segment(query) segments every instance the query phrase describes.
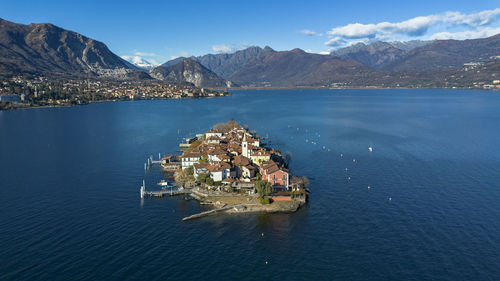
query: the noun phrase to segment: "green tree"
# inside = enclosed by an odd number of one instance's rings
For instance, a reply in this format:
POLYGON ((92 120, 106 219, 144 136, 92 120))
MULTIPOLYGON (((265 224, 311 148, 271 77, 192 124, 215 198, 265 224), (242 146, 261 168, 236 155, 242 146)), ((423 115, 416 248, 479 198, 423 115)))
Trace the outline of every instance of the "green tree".
POLYGON ((206 184, 210 186, 214 186, 214 180, 210 177, 209 176, 206 180, 206 184))
POLYGON ((207 173, 202 173, 198 175, 198 181, 202 183, 206 183, 207 181, 210 177, 211 176, 207 173))
POLYGON ((260 201, 261 204, 268 204, 272 203, 272 199, 268 197, 264 198, 261 198, 260 201))
POLYGON ((257 191, 260 197, 263 197, 272 193, 272 188, 269 182, 264 180, 259 180, 261 181, 257 181, 255 185, 257 191))

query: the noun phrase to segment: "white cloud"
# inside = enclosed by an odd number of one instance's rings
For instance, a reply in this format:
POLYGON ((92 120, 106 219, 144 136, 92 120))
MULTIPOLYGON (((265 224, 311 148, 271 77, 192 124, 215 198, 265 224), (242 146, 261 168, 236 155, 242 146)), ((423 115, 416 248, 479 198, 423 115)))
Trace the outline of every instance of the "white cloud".
POLYGON ((320 52, 319 53, 319 54, 324 55, 328 55, 331 53, 328 51, 322 51, 320 52))
POLYGON ((433 34, 427 38, 430 40, 441 40, 454 39, 458 40, 471 39, 483 38, 492 36, 500 33, 500 27, 494 28, 484 27, 486 28, 482 28, 475 30, 469 30, 457 32, 441 32, 433 34))
POLYGON ((139 56, 154 57, 158 55, 154 53, 141 52, 139 51, 134 51, 134 54, 137 56, 139 56))
POLYGON ((219 53, 232 53, 237 51, 242 50, 248 47, 250 45, 247 43, 234 43, 232 44, 227 44, 215 45, 211 46, 211 48, 212 52, 219 53))
POLYGON ((323 34, 321 33, 317 33, 316 31, 305 29, 299 31, 300 33, 308 36, 323 36, 323 34))
POLYGON ((233 45, 213 45, 211 48, 213 52, 218 53, 231 53, 235 51, 236 49, 237 48, 233 45))
POLYGON ((190 55, 190 53, 186 51, 182 51, 177 55, 171 56, 170 59, 171 60, 181 57, 189 57, 190 55))
POLYGON ((146 69, 149 69, 156 66, 160 65, 161 64, 157 61, 153 59, 148 58, 147 60, 139 56, 122 56, 120 57, 135 65, 146 69))
POLYGON ((348 41, 340 37, 335 37, 324 43, 329 47, 333 47, 331 48, 340 47, 345 45, 349 42, 348 41))
POLYGON ((333 28, 326 33, 331 39, 324 44, 332 48, 336 48, 353 44, 353 41, 359 41, 366 42, 378 40, 397 40, 413 38, 414 39, 429 39, 458 38, 462 39, 483 37, 493 35, 495 30, 498 31, 498 28, 489 28, 485 26, 498 22, 497 21, 500 17, 500 8, 490 10, 485 10, 477 13, 465 14, 458 12, 447 12, 440 14, 416 17, 400 22, 384 22, 369 24, 354 23, 343 26, 333 28), (462 29, 459 31, 450 32, 450 29, 462 29))
POLYGON ((497 8, 493 10, 486 10, 476 13, 468 14, 463 14, 459 12, 446 12, 443 17, 443 22, 450 22, 456 24, 461 24, 470 26, 474 27, 487 25, 490 24, 500 17, 500 8, 497 8))

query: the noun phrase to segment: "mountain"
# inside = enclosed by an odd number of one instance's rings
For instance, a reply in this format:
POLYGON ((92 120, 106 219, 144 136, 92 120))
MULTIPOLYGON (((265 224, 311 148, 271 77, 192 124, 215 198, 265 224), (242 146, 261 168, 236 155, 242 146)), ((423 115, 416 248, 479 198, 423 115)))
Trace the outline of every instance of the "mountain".
POLYGON ((193 58, 214 72, 218 75, 222 77, 229 77, 235 72, 254 60, 258 60, 276 51, 267 46, 262 48, 256 46, 252 46, 243 50, 236 51, 235 53, 227 54, 210 54, 193 58))
POLYGON ((332 56, 336 56, 343 59, 354 60, 362 63, 375 69, 378 69, 386 65, 403 58, 407 52, 413 49, 430 43, 430 41, 423 41, 413 40, 415 41, 402 42, 398 41, 392 42, 386 42, 378 41, 370 44, 358 43, 354 45, 339 49, 330 53, 332 56))
POLYGON ((155 78, 160 80, 173 82, 176 83, 182 83, 186 82, 191 83, 198 87, 218 88, 225 87, 231 87, 231 82, 223 79, 213 72, 195 60, 186 57, 176 64, 172 65, 161 65, 150 70, 150 75, 155 78))
POLYGON ((104 43, 91 39, 73 31, 69 31, 48 23, 24 25, 15 23, 0 19, 0 74, 8 75, 21 73, 89 77, 106 77, 120 79, 135 79, 150 78, 147 74, 110 51, 104 43))
POLYGON ((295 49, 290 51, 273 51, 261 56, 254 58, 232 74, 228 78, 235 83, 241 85, 263 87, 292 87, 325 85, 334 82, 341 81, 371 72, 370 68, 358 62, 350 60, 344 60, 326 55, 308 53, 300 49, 295 49))
POLYGON ((358 43, 354 45, 344 48, 338 50, 331 53, 332 56, 336 56, 340 58, 345 59, 354 60, 376 69, 381 67, 387 64, 397 60, 404 56, 405 52, 404 50, 395 47, 389 43, 385 42, 378 41, 371 44, 367 45, 363 43, 358 43))
POLYGON ((123 56, 120 58, 122 58, 140 69, 149 70, 157 66, 158 66, 158 64, 151 62, 139 56, 123 56))
MULTIPOLYGON (((299 49, 295 49, 290 51, 276 51, 267 46, 263 48, 253 46, 243 50, 230 54, 211 54, 188 59, 199 62, 200 64, 224 79, 231 81, 238 85, 254 87, 288 87, 321 85, 333 81, 344 80, 353 75, 365 74, 371 71, 368 67, 358 62, 350 60, 344 60, 326 55, 312 54, 299 49)), ((173 65, 186 58, 178 58, 162 65, 162 67, 168 67, 173 65)), ((154 77, 158 77, 153 74, 149 73, 154 77)))
POLYGON ((462 67, 464 64, 474 62, 487 62, 493 57, 500 55, 500 34, 486 38, 479 39, 459 40, 436 40, 429 44, 419 47, 413 49, 408 52, 402 57, 389 64, 385 65, 382 69, 386 71, 412 71, 453 68, 462 67))
MULTIPOLYGON (((236 51, 235 53, 211 54, 196 57, 192 56, 188 58, 195 60, 221 77, 225 78, 231 76, 235 72, 248 63, 275 51, 268 46, 261 48, 256 46, 252 46, 242 50, 236 51)), ((172 66, 187 58, 185 57, 179 57, 163 64, 162 66, 172 66)))

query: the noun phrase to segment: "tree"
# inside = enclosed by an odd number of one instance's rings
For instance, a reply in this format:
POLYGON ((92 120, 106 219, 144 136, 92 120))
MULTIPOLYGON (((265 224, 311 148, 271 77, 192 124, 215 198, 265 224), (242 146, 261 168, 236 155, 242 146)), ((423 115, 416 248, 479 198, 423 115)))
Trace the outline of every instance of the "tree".
POLYGON ((188 187, 196 185, 195 184, 195 180, 193 175, 187 173, 187 169, 185 170, 180 170, 176 171, 175 176, 175 181, 177 185, 188 187))
POLYGON ((200 165, 202 163, 207 163, 208 161, 208 155, 202 155, 200 160, 199 161, 200 165))
POLYGON ((206 180, 206 184, 210 186, 214 186, 214 180, 210 177, 209 176, 206 180))
POLYGON ((202 173, 198 175, 198 181, 202 183, 207 183, 207 181, 210 177, 210 174, 206 173, 202 173))
POLYGON ((263 197, 272 193, 272 188, 269 182, 264 180, 259 180, 261 181, 257 181, 255 185, 257 191, 260 197, 263 197))
POLYGON ((185 169, 186 174, 189 175, 194 175, 194 168, 193 166, 189 166, 189 167, 185 169))
POLYGON ((272 203, 272 199, 268 197, 264 198, 262 198, 260 199, 260 203, 263 204, 263 205, 272 203))

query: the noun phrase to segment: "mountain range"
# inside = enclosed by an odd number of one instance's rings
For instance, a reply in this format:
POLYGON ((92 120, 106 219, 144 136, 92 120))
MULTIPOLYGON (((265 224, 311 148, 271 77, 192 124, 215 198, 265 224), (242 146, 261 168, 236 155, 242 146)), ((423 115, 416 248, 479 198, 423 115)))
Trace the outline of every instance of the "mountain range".
MULTIPOLYGON (((223 88, 232 86, 247 87, 329 87, 333 85, 358 86, 389 86, 442 85, 440 79, 449 79, 443 76, 458 73, 469 65, 488 64, 492 70, 500 57, 500 34, 488 38, 464 40, 449 40, 361 43, 334 51, 328 55, 313 54, 297 49, 286 51, 277 51, 267 46, 263 48, 254 46, 228 54, 210 54, 188 58, 180 57, 155 67, 147 61, 132 57, 121 58, 109 50, 104 43, 89 38, 75 32, 66 30, 48 23, 24 25, 0 19, 0 76, 6 76, 20 74, 126 80, 155 79, 177 83, 191 83, 198 87, 223 88)), ((491 72, 492 78, 496 74, 491 72)))
POLYGON ((104 77, 122 79, 142 79, 150 77, 138 68, 111 52, 104 43, 86 37, 75 32, 69 31, 48 23, 24 25, 13 23, 0 18, 0 74, 15 74, 19 73, 40 74, 85 77, 104 77))

